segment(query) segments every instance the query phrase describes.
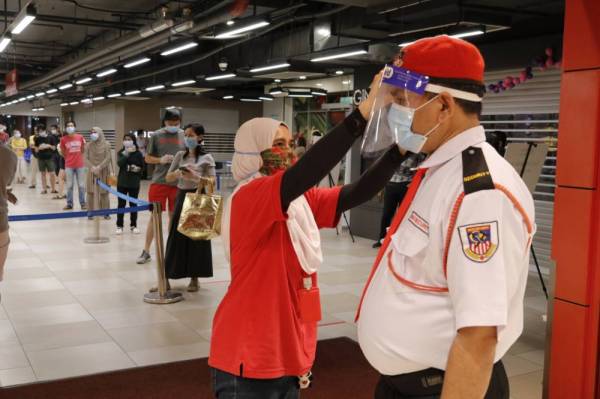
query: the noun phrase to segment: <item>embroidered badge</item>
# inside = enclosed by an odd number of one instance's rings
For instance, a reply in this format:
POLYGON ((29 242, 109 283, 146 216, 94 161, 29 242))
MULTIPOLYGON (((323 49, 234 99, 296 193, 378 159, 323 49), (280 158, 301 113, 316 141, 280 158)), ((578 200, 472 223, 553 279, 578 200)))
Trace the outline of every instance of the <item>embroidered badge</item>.
POLYGON ((429 223, 418 214, 414 211, 413 211, 410 216, 408 220, 418 229, 427 235, 429 235, 429 223))
POLYGON ((475 262, 484 263, 491 259, 496 252, 499 244, 498 229, 498 221, 484 223, 467 225, 458 228, 462 246, 463 252, 467 258, 475 262))

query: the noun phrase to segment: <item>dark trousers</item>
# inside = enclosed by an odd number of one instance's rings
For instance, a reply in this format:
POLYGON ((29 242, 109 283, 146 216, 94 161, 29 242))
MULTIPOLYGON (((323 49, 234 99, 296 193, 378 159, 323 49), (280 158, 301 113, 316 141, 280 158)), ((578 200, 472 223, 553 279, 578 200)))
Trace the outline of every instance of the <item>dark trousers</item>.
POLYGON ((379 237, 380 240, 386 237, 387 229, 390 225, 393 218, 399 205, 402 201, 407 192, 410 182, 394 183, 396 182, 390 182, 385 186, 384 197, 383 213, 382 215, 380 232, 379 237))
MULTIPOLYGON (((444 379, 444 371, 432 368, 423 371, 395 376, 381 376, 375 392, 375 399, 436 399, 440 398, 444 379)), ((510 399, 508 378, 503 365, 500 360, 494 365, 489 387, 484 399, 510 399)))
MULTIPOLYGON (((135 188, 117 187, 117 190, 121 193, 137 199, 139 194, 140 189, 139 187, 135 188)), ((131 227, 137 227, 137 216, 138 216, 137 212, 133 212, 130 214, 131 222, 131 227)), ((124 224, 124 214, 117 214, 117 227, 123 228, 124 224)), ((127 203, 125 199, 118 198, 118 208, 125 208, 127 203)), ((135 207, 136 204, 129 202, 129 207, 135 207)))
POLYGON ((240 377, 215 369, 211 369, 214 395, 218 399, 298 399, 300 396, 299 391, 298 378, 294 376, 271 379, 253 379, 240 377))

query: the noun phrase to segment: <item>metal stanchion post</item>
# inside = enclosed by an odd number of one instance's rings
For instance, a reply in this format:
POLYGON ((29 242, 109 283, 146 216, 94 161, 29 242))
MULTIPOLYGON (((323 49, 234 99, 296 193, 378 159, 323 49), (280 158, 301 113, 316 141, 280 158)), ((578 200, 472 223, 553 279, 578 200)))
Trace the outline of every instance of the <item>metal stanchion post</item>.
POLYGON ((161 203, 153 203, 152 216, 152 222, 155 240, 158 278, 158 292, 150 292, 144 295, 144 301, 153 304, 166 304, 175 303, 183 300, 184 299, 181 293, 170 291, 167 290, 167 281, 165 272, 163 232, 162 227, 161 203))
MULTIPOLYGON (((84 239, 84 243, 94 244, 109 243, 109 237, 100 237, 100 216, 95 216, 94 219, 95 226, 94 227, 95 233, 93 237, 89 237, 84 239)), ((94 210, 98 210, 100 206, 100 198, 99 200, 100 190, 99 186, 96 182, 94 185, 94 210)))

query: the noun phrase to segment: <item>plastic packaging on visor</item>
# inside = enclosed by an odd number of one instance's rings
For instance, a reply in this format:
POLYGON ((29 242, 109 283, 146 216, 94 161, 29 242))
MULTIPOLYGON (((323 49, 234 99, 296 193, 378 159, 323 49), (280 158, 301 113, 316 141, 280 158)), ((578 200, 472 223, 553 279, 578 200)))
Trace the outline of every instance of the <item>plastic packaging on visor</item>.
POLYGON ((412 124, 412 119, 403 118, 396 121, 393 104, 396 103, 396 108, 398 105, 398 99, 404 97, 406 89, 407 90, 423 95, 426 87, 429 81, 429 77, 415 73, 403 68, 389 65, 385 65, 384 71, 380 85, 370 116, 365 133, 361 150, 363 157, 368 158, 374 158, 379 156, 393 144, 399 143, 400 139, 399 134, 402 127, 400 124, 412 124))

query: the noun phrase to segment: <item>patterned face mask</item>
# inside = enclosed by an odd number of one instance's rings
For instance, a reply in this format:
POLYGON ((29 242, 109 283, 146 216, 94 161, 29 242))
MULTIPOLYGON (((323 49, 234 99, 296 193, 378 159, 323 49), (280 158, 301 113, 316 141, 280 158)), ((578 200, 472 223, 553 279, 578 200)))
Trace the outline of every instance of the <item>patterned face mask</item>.
POLYGON ((280 171, 284 171, 294 164, 296 161, 296 157, 293 151, 288 148, 282 148, 278 146, 275 146, 271 148, 263 151, 262 150, 261 155, 263 162, 260 172, 265 175, 272 175, 280 171))

